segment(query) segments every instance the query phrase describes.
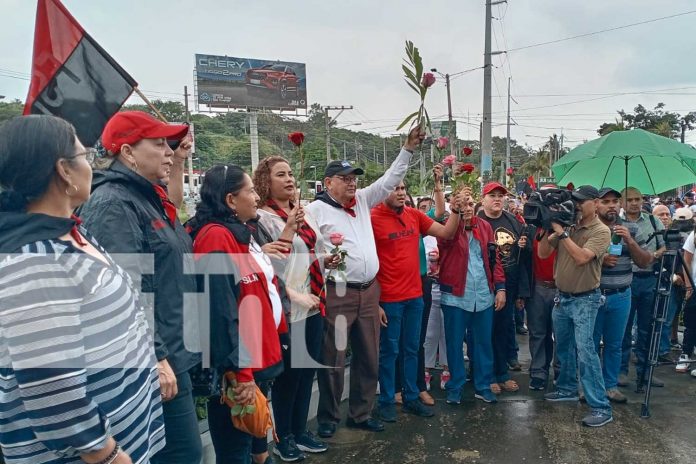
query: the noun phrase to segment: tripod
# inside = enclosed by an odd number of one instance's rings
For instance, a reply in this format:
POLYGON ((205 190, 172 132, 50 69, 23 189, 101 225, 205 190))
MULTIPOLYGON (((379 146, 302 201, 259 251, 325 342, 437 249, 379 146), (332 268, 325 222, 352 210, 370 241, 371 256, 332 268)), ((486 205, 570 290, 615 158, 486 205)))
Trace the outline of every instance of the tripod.
MULTIPOLYGON (((640 377, 638 378, 636 392, 639 393, 645 391, 644 399, 641 409, 641 418, 650 418, 650 399, 654 369, 658 364, 660 340, 672 294, 673 286, 673 281, 672 277, 679 268, 684 268, 683 254, 679 248, 680 241, 675 242, 666 240, 667 249, 662 256, 660 263, 660 270, 657 281, 652 317, 649 348, 645 359, 640 377)), ((693 287, 693 282, 688 272, 684 273, 693 287)))

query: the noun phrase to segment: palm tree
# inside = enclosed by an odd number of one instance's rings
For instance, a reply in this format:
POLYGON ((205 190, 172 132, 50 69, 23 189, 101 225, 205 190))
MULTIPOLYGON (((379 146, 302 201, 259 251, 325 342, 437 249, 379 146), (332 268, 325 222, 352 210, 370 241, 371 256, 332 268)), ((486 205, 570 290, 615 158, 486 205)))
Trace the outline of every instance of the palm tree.
POLYGON ((551 166, 549 155, 549 153, 542 148, 538 150, 523 163, 520 169, 525 175, 533 175, 537 183, 542 173, 549 171, 551 166))
POLYGON ((649 129, 649 131, 667 138, 672 138, 674 134, 674 129, 671 124, 667 121, 664 120, 657 123, 654 128, 649 129))
POLYGON ((597 132, 601 136, 605 135, 614 131, 623 131, 628 129, 623 119, 615 119, 615 123, 606 123, 602 124, 597 132))

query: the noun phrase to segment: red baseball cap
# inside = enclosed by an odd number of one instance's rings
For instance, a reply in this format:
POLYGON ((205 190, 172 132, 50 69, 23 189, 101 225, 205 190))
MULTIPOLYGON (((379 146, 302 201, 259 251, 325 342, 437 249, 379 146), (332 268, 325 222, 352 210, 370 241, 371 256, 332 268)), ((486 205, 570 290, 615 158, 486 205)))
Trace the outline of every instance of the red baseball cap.
POLYGON ((131 145, 143 139, 149 139, 164 138, 168 140, 180 140, 185 137, 189 129, 187 125, 175 125, 165 123, 144 112, 138 111, 126 111, 116 113, 107 123, 102 134, 102 144, 105 149, 115 154, 119 153, 123 144, 127 144, 131 145))
POLYGON ((483 187, 483 191, 482 192, 484 196, 488 194, 489 194, 495 190, 500 190, 503 194, 507 194, 509 193, 507 189, 501 184, 497 182, 489 182, 483 187))

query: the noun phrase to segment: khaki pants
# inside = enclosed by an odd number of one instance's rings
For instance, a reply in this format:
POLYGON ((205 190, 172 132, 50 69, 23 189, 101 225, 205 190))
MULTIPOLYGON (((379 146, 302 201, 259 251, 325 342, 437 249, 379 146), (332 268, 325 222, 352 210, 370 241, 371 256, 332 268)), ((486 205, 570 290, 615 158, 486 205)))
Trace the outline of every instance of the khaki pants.
POLYGON ((343 393, 346 350, 337 348, 337 342, 342 349, 349 339, 352 352, 348 417, 360 423, 369 418, 375 401, 378 377, 380 327, 379 318, 379 307, 380 287, 376 281, 368 288, 363 290, 346 288, 345 295, 339 286, 339 297, 336 292, 337 288, 331 284, 327 286, 326 315, 322 353, 322 362, 326 367, 318 369, 318 383, 320 395, 317 417, 320 423, 340 423, 339 405, 343 393))

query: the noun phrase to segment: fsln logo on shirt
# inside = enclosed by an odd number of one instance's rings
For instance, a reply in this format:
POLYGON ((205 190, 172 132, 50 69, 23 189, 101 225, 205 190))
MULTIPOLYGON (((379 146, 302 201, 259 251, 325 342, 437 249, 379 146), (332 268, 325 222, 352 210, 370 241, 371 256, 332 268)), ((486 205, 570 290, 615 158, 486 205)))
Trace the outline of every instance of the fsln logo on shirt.
POLYGON ((407 229, 397 232, 393 232, 388 234, 388 238, 391 240, 396 240, 402 238, 411 236, 415 234, 415 229, 413 228, 409 228, 411 229, 407 229))
POLYGON ((259 278, 257 274, 250 274, 252 275, 245 276, 241 278, 241 282, 245 284, 251 284, 259 281, 259 278))

